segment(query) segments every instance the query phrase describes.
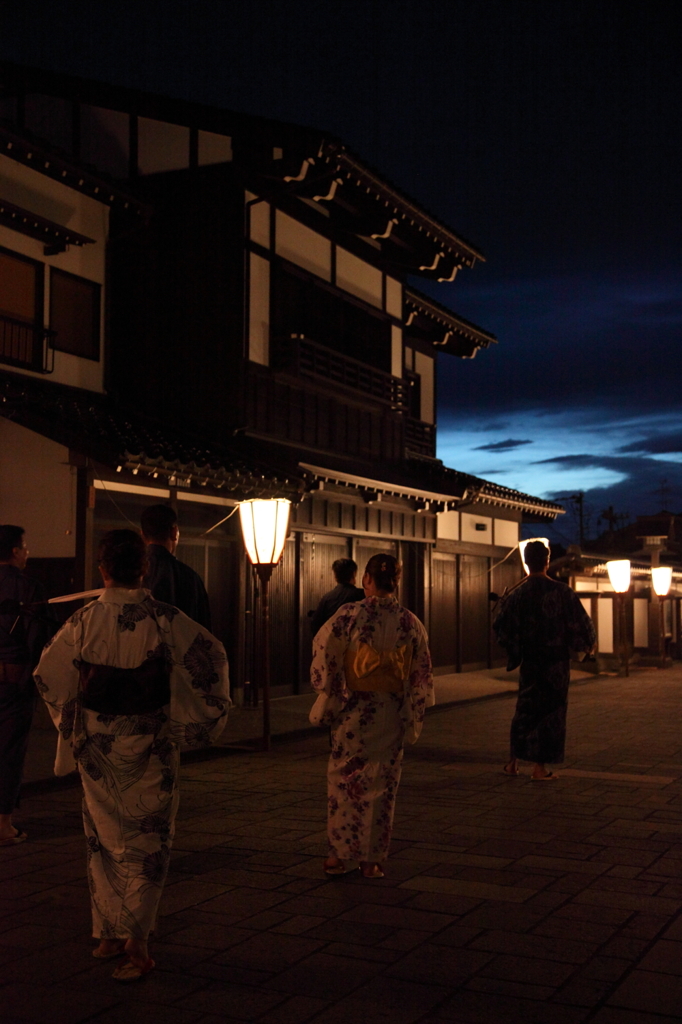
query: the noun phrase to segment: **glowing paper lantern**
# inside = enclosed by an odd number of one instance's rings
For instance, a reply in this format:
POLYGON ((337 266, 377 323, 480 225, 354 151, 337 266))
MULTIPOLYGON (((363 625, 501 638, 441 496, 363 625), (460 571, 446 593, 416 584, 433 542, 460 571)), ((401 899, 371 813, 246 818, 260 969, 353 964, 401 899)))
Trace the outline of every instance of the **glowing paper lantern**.
POLYGON ((544 544, 549 551, 550 545, 549 539, 542 537, 533 537, 519 542, 519 549, 526 574, 529 574, 529 570, 525 562, 525 552, 526 546, 530 543, 538 541, 544 544))
POLYGON ((659 566, 651 568, 652 583, 654 591, 660 597, 664 597, 668 595, 672 580, 672 568, 668 566, 659 566))
POLYGON ((631 569, 630 560, 624 559, 622 560, 614 560, 606 562, 606 566, 611 584, 616 593, 625 593, 629 590, 631 577, 631 569))
POLYGON ((275 565, 280 559, 287 536, 291 503, 288 499, 275 498, 277 499, 255 499, 241 502, 239 508, 243 539, 249 558, 254 565, 275 565))

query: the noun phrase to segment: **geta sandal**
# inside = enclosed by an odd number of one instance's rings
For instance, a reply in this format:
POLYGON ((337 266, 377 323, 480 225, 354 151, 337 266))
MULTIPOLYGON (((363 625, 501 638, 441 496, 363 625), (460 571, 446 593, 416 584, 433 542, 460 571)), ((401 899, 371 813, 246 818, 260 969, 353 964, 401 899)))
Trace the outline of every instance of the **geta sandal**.
POLYGON ((330 865, 328 861, 324 862, 323 867, 324 873, 328 876, 332 877, 344 875, 356 871, 359 867, 359 862, 355 861, 345 861, 339 860, 335 863, 330 865))
POLYGON ((148 958, 143 965, 135 963, 131 958, 115 969, 112 975, 112 979, 122 982, 129 982, 137 980, 149 973, 156 965, 154 959, 148 958))
POLYGON ((379 863, 375 863, 361 862, 361 872, 363 878, 372 879, 377 879, 384 878, 385 874, 379 863))

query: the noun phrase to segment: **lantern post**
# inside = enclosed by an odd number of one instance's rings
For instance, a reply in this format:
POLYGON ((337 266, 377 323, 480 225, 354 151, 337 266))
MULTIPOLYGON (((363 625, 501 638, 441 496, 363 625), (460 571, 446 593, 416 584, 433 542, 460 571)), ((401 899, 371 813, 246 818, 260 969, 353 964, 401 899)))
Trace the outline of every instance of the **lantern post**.
POLYGON ((630 587, 631 579, 631 567, 629 559, 607 561, 606 566, 611 584, 616 595, 617 613, 617 626, 619 653, 619 660, 622 674, 629 677, 629 652, 626 634, 625 607, 625 596, 630 587))
POLYGON ((253 499, 240 502, 239 509, 243 540, 249 558, 260 583, 260 615, 261 625, 260 648, 260 679, 263 698, 263 750, 270 750, 270 633, 269 610, 269 583, 273 572, 281 557, 287 536, 291 503, 288 499, 275 498, 271 499, 253 499))

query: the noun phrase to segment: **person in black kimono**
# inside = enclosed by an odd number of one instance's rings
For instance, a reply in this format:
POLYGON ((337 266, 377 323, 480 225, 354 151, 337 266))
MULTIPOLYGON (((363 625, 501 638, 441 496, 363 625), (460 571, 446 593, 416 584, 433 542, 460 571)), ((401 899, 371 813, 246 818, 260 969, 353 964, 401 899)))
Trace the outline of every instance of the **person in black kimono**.
POLYGON ((156 600, 175 606, 206 629, 211 630, 211 616, 208 596, 201 577, 190 567, 175 557, 180 534, 176 514, 170 506, 159 504, 145 509, 141 517, 141 531, 147 547, 148 570, 143 581, 143 586, 151 591, 156 600))
POLYGON ((313 636, 317 634, 323 625, 345 604, 364 600, 365 596, 364 590, 355 586, 358 568, 357 563, 351 558, 342 558, 335 561, 331 567, 338 585, 322 597, 311 619, 311 628, 313 636))
POLYGON ((571 652, 590 652, 595 642, 594 628, 577 595, 569 586, 548 577, 549 550, 542 542, 536 541, 526 545, 525 560, 530 575, 502 599, 493 627, 499 642, 509 655, 508 672, 520 665, 518 700, 510 734, 510 761, 503 767, 506 775, 519 775, 518 760, 533 762, 531 780, 554 780, 558 777, 546 768, 546 763, 558 763, 564 760, 567 706, 571 652))
POLYGON ((42 584, 23 574, 29 553, 24 541, 24 529, 18 526, 6 524, 0 527, 0 847, 13 846, 27 839, 26 833, 12 825, 12 815, 17 805, 36 695, 31 672, 39 660, 42 648, 58 625, 49 618, 42 584))

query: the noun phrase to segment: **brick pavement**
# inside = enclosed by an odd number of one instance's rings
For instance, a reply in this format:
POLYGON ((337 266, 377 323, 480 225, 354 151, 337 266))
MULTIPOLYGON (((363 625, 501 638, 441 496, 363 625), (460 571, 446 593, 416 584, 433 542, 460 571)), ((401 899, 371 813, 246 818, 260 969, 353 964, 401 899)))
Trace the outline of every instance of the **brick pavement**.
POLYGON ((388 877, 376 882, 351 876, 327 881, 319 872, 324 849, 324 770, 328 747, 323 734, 278 744, 270 754, 233 753, 185 766, 177 837, 154 953, 159 968, 140 983, 126 988, 108 979, 113 966, 92 960, 78 791, 74 788, 29 796, 19 818, 31 841, 0 854, 0 1004, 3 1023, 95 1024, 225 1024, 252 1020, 268 1024, 414 1024, 671 1024, 682 1020, 682 668, 666 672, 638 672, 627 680, 603 677, 571 689, 567 771, 558 783, 540 784, 501 775, 513 702, 506 697, 429 714, 421 742, 407 751, 388 877))

